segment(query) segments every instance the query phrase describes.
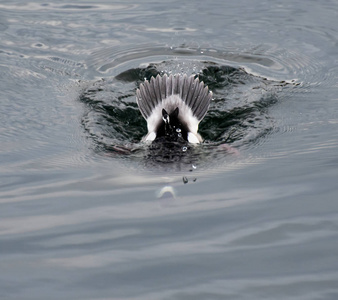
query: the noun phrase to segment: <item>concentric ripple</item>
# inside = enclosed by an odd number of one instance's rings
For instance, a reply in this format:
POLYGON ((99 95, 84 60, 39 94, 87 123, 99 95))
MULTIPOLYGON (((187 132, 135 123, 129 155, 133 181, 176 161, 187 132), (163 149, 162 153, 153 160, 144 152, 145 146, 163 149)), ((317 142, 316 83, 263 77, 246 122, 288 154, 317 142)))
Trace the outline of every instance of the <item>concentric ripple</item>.
POLYGON ((95 53, 88 65, 102 78, 90 84, 80 96, 80 101, 86 105, 87 109, 82 119, 82 123, 88 135, 93 141, 95 151, 105 155, 121 156, 130 158, 148 166, 173 165, 177 168, 195 163, 207 163, 216 157, 221 159, 242 149, 259 145, 270 134, 278 130, 275 126, 275 121, 269 114, 269 110, 279 101, 299 89, 306 90, 311 86, 312 76, 320 66, 310 62, 308 57, 301 59, 295 54, 289 53, 288 64, 282 64, 287 52, 279 49, 251 48, 240 52, 233 49, 212 50, 183 46, 176 48, 154 46, 141 48, 106 50, 95 53), (135 99, 136 90, 140 83, 157 75, 181 74, 194 75, 205 83, 214 94, 208 113, 200 125, 200 132, 205 141, 202 145, 193 148, 185 145, 176 145, 171 147, 151 146, 140 143, 141 138, 147 133, 146 123, 138 109, 135 99))

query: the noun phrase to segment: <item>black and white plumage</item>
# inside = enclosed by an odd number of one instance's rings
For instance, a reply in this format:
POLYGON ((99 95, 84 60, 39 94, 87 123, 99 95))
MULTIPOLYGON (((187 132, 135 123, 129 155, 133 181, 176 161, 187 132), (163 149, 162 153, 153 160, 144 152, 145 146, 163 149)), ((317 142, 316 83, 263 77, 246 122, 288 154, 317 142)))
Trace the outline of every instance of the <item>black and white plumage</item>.
POLYGON ((146 141, 153 141, 157 138, 163 136, 175 137, 179 136, 191 143, 199 143, 203 140, 198 132, 198 126, 200 122, 204 117, 208 109, 212 97, 212 93, 208 89, 198 78, 194 79, 194 76, 169 75, 171 76, 164 75, 162 78, 159 74, 156 78, 152 77, 150 81, 143 82, 137 90, 137 103, 140 110, 147 122, 148 134, 142 139, 146 141))

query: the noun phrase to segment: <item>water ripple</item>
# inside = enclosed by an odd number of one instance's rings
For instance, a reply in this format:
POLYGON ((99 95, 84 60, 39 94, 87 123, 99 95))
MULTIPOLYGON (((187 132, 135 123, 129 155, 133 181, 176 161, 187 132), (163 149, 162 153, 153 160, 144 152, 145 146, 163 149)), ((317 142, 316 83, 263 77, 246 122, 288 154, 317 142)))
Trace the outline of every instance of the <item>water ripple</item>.
MULTIPOLYGON (((307 90, 311 88, 309 82, 321 66, 309 58, 283 49, 269 48, 265 46, 248 47, 239 51, 234 48, 215 49, 190 47, 186 45, 178 47, 166 47, 158 45, 146 46, 113 48, 108 48, 94 53, 87 66, 105 78, 88 86, 80 97, 81 102, 87 104, 87 111, 82 120, 85 129, 96 145, 104 153, 110 150, 118 154, 141 157, 145 147, 137 143, 146 132, 145 123, 140 114, 135 103, 135 90, 142 81, 158 74, 193 74, 205 82, 213 92, 214 97, 208 113, 200 126, 200 131, 205 140, 206 147, 200 148, 198 156, 214 158, 216 153, 220 154, 219 147, 225 144, 240 149, 259 148, 271 136, 280 131, 285 132, 291 130, 286 124, 279 127, 268 111, 285 97, 289 97, 298 90, 307 90)), ((226 156, 230 151, 221 151, 226 156)))

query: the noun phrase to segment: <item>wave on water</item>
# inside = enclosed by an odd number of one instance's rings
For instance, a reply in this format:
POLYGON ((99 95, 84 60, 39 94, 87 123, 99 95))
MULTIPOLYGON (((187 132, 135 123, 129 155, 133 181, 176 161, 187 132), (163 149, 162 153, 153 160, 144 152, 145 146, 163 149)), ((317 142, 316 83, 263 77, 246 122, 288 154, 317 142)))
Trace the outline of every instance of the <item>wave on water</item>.
POLYGON ((181 169, 182 165, 205 164, 216 158, 219 160, 232 154, 236 154, 242 149, 254 146, 275 130, 273 118, 269 114, 269 109, 280 100, 286 90, 302 86, 294 80, 280 80, 270 79, 250 71, 255 63, 268 68, 274 66, 274 61, 270 57, 257 58, 257 54, 237 56, 229 53, 224 61, 220 61, 220 55, 212 51, 207 55, 200 57, 187 49, 181 48, 174 51, 177 56, 173 57, 169 56, 159 57, 158 49, 151 55, 146 51, 140 51, 140 58, 132 51, 124 55, 115 52, 116 57, 109 57, 102 62, 102 54, 95 60, 96 70, 104 77, 96 81, 89 83, 80 96, 80 101, 86 105, 86 111, 82 119, 83 126, 88 136, 93 142, 93 148, 97 153, 107 156, 122 157, 151 167, 161 165, 170 168, 181 169), (199 131, 205 141, 196 147, 177 145, 169 149, 152 145, 151 147, 140 142, 142 138, 147 132, 146 123, 138 109, 136 102, 136 90, 142 82, 158 75, 182 74, 193 75, 206 84, 213 93, 213 98, 208 112, 200 124, 199 131), (247 69, 245 63, 249 64, 247 69))

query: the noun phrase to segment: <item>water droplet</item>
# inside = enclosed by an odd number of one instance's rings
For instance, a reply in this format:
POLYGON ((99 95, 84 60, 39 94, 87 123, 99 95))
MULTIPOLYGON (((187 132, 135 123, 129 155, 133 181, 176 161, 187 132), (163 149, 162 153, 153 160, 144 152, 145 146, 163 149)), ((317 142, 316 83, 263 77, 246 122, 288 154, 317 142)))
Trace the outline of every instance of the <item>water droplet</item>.
POLYGON ((197 169, 197 165, 196 167, 193 163, 192 165, 192 169, 197 169))
POLYGON ((184 176, 183 177, 183 183, 186 184, 188 183, 188 178, 184 176))
POLYGON ((185 152, 187 151, 187 147, 183 146, 185 147, 182 147, 182 151, 185 152))

